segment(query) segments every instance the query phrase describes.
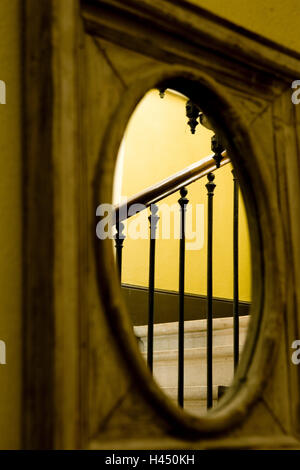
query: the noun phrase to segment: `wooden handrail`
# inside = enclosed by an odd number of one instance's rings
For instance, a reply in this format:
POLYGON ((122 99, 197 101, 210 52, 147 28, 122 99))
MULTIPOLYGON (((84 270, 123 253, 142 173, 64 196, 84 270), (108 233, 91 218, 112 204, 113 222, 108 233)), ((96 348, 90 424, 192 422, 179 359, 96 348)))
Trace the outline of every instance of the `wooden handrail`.
MULTIPOLYGON (((140 204, 147 207, 167 197, 184 187, 194 182, 217 169, 216 163, 213 157, 214 153, 190 165, 184 169, 157 183, 151 186, 129 198, 126 202, 116 206, 115 209, 117 220, 123 221, 135 214, 128 215, 128 208, 135 204, 140 204)), ((225 149, 222 154, 223 157, 219 166, 222 167, 230 162, 230 160, 225 149)))

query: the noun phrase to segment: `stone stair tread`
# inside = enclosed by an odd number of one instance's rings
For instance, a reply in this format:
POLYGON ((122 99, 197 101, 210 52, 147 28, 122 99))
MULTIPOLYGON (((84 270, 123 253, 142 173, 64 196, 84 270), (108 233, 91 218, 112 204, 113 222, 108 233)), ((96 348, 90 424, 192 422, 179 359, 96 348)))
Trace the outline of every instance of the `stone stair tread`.
MULTIPOLYGON (((159 336, 160 335, 170 335, 178 333, 178 322, 170 322, 168 323, 160 323, 154 325, 154 334, 159 336)), ((193 320, 185 321, 185 333, 199 333, 207 331, 207 322, 205 318, 201 320, 193 320)), ((229 329, 233 327, 233 317, 227 317, 223 318, 213 318, 213 329, 215 332, 219 330, 229 329)), ((140 326, 135 326, 134 329, 135 333, 140 337, 147 336, 147 325, 142 325, 140 326)), ((248 327, 249 319, 249 315, 239 317, 239 325, 242 329, 248 327)))
MULTIPOLYGON (((160 361, 167 360, 177 360, 178 354, 178 349, 166 349, 153 352, 154 360, 160 361)), ((233 354, 233 349, 232 345, 221 345, 213 347, 213 355, 214 359, 219 358, 226 358, 224 357, 232 358, 233 354)), ((207 353, 206 347, 196 347, 192 348, 185 348, 184 352, 184 356, 185 360, 199 358, 206 358, 206 351, 207 353)), ((146 352, 142 354, 146 357, 146 352)))
MULTIPOLYGON (((178 323, 170 323, 166 324, 158 324, 154 326, 154 339, 153 348, 155 352, 166 350, 175 350, 178 346, 178 323)), ((192 348, 206 347, 206 320, 193 320, 185 322, 185 350, 192 348)), ((213 331, 213 348, 224 345, 232 345, 233 339, 233 322, 232 318, 219 318, 214 320, 213 331)), ((144 325, 142 326, 134 327, 134 331, 140 340, 140 348, 143 353, 147 350, 147 335, 148 327, 144 325)), ((249 319, 248 317, 240 317, 240 345, 242 346, 246 336, 249 319)))
MULTIPOLYGON (((202 415, 206 413, 206 397, 207 393, 206 380, 206 359, 207 355, 206 338, 207 324, 206 320, 185 321, 184 352, 184 408, 191 413, 202 415)), ((177 402, 178 360, 178 322, 154 325, 153 360, 153 372, 154 378, 164 392, 172 401, 177 402)), ((232 381, 234 373, 233 360, 233 317, 219 318, 213 320, 213 404, 217 403, 218 397, 218 385, 229 386, 232 381)), ((140 339, 140 350, 146 360, 147 354, 147 335, 148 329, 147 325, 134 327, 134 332, 140 339)), ((250 317, 244 315, 240 320, 240 353, 242 350, 246 336, 250 317)))

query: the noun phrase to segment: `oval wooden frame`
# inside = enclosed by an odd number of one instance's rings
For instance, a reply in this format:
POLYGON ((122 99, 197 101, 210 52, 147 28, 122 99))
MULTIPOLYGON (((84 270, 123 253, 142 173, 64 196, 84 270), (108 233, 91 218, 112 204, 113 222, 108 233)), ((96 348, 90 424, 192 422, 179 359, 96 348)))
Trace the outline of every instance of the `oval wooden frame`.
POLYGON ((251 321, 240 365, 232 385, 218 406, 204 417, 195 417, 176 407, 153 380, 139 351, 122 296, 110 240, 96 240, 95 246, 97 264, 98 285, 102 303, 107 313, 107 320, 114 333, 119 347, 137 386, 150 406, 165 420, 172 432, 181 437, 196 439, 204 435, 222 432, 231 428, 241 422, 254 406, 270 376, 276 353, 283 308, 284 276, 283 269, 279 261, 283 251, 282 233, 275 199, 270 197, 271 180, 258 150, 256 140, 240 115, 225 88, 204 73, 183 67, 159 65, 151 70, 145 70, 124 93, 121 100, 108 125, 100 153, 94 181, 94 196, 95 206, 111 200, 114 169, 120 143, 130 117, 136 106, 148 90, 163 84, 174 88, 187 95, 209 115, 213 123, 227 139, 229 152, 235 166, 244 197, 248 218, 252 251, 252 285, 253 295, 251 313, 251 321))

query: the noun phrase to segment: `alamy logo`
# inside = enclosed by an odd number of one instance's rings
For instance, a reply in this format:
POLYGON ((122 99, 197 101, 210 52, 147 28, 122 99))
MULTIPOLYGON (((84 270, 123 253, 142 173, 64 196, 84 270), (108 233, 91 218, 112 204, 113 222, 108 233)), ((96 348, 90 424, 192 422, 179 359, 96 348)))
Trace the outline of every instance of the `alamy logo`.
POLYGON ((4 341, 0 340, 0 364, 2 365, 6 364, 6 345, 4 341))
MULTIPOLYGON (((120 210, 120 221, 126 222, 122 231, 122 238, 129 238, 134 240, 141 239, 149 239, 149 227, 148 212, 146 206, 139 204, 133 204, 128 207, 125 203, 120 210)), ((203 248, 204 244, 204 204, 189 204, 186 211, 185 235, 186 241, 186 250, 199 250, 203 248)), ((157 239, 170 240, 171 238, 180 239, 180 213, 178 204, 169 205, 167 204, 159 204, 159 220, 155 237, 157 239)), ((116 218, 115 207, 110 204, 102 204, 97 207, 96 216, 101 218, 96 227, 96 234, 98 238, 102 240, 107 238, 114 239, 116 232, 116 218)))
POLYGON ((0 80, 0 104, 6 104, 6 85, 4 81, 2 80, 0 80))
POLYGON ((300 80, 294 80, 292 83, 291 88, 295 89, 295 90, 292 94, 291 99, 293 104, 298 105, 300 102, 300 80))
POLYGON ((296 340, 294 341, 293 342, 291 348, 295 350, 292 355, 291 359, 293 364, 295 365, 299 365, 300 363, 300 340, 296 340))
MULTIPOLYGON (((6 364, 6 345, 4 341, 0 340, 0 365, 2 365, 6 364)), ((6 104, 6 85, 4 81, 2 80, 0 80, 0 104, 6 104)))

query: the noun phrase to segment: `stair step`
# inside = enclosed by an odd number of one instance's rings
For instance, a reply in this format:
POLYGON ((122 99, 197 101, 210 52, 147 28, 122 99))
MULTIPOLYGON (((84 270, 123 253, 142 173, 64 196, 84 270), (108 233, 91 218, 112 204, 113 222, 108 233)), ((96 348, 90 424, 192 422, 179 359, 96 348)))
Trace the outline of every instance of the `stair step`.
MULTIPOLYGON (((185 321, 184 350, 184 408, 193 414, 202 415, 206 413, 206 352, 206 320, 185 321)), ((177 403, 178 363, 178 322, 154 325, 153 360, 153 377, 170 399, 177 403)), ((233 317, 219 318, 213 320, 213 405, 217 403, 219 386, 229 386, 233 378, 234 373, 233 358, 233 317)), ((141 351, 145 359, 147 355, 147 325, 134 327, 134 332, 139 338, 141 351)), ((249 316, 240 317, 239 328, 240 351, 242 351, 248 328, 249 316)))
MULTIPOLYGON (((162 387, 172 386, 177 386, 178 368, 178 350, 154 351, 153 364, 153 371, 154 377, 162 387)), ((202 386, 206 385, 206 348, 197 348, 185 349, 184 360, 184 381, 186 386, 202 386)), ((233 375, 233 355, 232 346, 225 346, 216 346, 213 350, 213 375, 214 383, 221 385, 230 385, 233 375)), ((146 360, 146 353, 143 354, 146 360)))
MULTIPOLYGON (((178 322, 170 322, 172 323, 154 324, 154 341, 153 345, 154 351, 165 350, 175 350, 178 346, 178 322)), ((184 326, 185 332, 185 348, 188 349, 196 347, 206 347, 206 320, 192 320, 190 321, 186 321, 184 326)), ((232 316, 227 318, 218 318, 213 320, 213 342, 214 346, 232 344, 233 338, 233 320, 232 316)), ((139 337, 142 352, 147 350, 147 325, 142 326, 135 326, 134 329, 135 334, 139 337)), ((244 342, 249 321, 249 316, 240 317, 240 343, 244 342)))

